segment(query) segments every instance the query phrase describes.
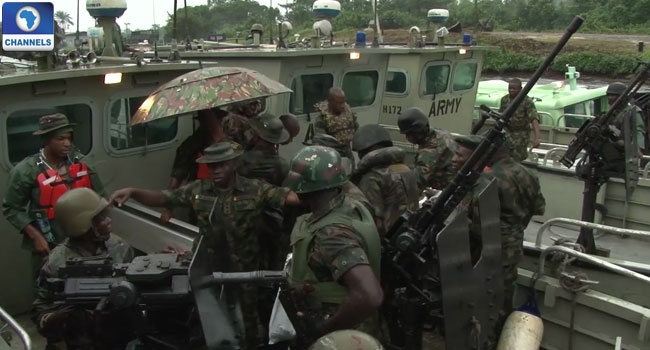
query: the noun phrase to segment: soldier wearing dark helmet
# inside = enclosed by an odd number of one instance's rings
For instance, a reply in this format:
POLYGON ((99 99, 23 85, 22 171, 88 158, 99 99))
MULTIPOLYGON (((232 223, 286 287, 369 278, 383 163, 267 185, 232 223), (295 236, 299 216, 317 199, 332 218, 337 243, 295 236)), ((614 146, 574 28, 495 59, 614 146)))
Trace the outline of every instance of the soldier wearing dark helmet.
POLYGON ((394 147, 388 131, 376 124, 368 124, 359 128, 353 137, 352 149, 358 153, 360 161, 353 175, 353 180, 372 205, 376 225, 380 236, 384 237, 387 232, 396 222, 401 215, 408 210, 416 210, 418 206, 417 178, 415 172, 404 163, 406 152, 399 147, 394 147))
POLYGON ((340 188, 348 181, 348 177, 342 168, 339 154, 330 148, 319 146, 309 146, 298 152, 291 162, 289 175, 285 184, 298 194, 299 200, 311 209, 311 213, 299 217, 291 235, 293 258, 289 274, 289 283, 299 291, 308 287, 314 291, 305 295, 309 303, 317 307, 323 317, 322 325, 318 327, 323 335, 336 330, 356 328, 375 335, 378 331, 378 311, 383 299, 383 293, 379 282, 381 245, 379 236, 369 211, 360 203, 346 196, 340 188))
MULTIPOLYGON (((622 105, 616 112, 616 117, 612 124, 615 127, 620 131, 624 130, 623 125, 625 118, 632 118, 631 123, 636 126, 636 136, 637 144, 640 150, 645 150, 645 139, 647 131, 644 124, 638 107, 637 107, 628 101, 623 101, 622 105)), ((614 82, 609 85, 606 92, 607 98, 610 106, 614 104, 616 100, 620 97, 627 88, 625 84, 618 82, 614 82)))
POLYGON ((452 167, 451 162, 454 155, 456 146, 449 132, 440 129, 430 128, 427 117, 422 110, 416 107, 408 108, 398 119, 398 125, 401 133, 405 135, 408 141, 418 146, 418 153, 415 160, 415 169, 418 179, 418 188, 420 192, 427 187, 432 187, 440 190, 444 188, 454 176, 455 172, 452 167))

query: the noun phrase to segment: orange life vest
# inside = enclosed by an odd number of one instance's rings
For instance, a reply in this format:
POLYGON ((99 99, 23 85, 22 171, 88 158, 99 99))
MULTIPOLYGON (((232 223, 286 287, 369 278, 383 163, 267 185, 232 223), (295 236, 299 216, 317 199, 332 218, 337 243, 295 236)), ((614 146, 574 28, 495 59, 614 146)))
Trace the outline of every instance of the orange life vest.
MULTIPOLYGON (((209 179, 211 178, 211 174, 209 170, 208 165, 205 163, 197 163, 197 170, 196 179, 209 179)), ((203 156, 204 155, 200 152, 196 154, 195 159, 195 160, 203 156)))
POLYGON ((37 180, 40 191, 40 197, 39 206, 45 209, 46 217, 51 220, 55 218, 54 205, 59 198, 70 189, 86 187, 87 188, 92 188, 92 184, 90 179, 88 167, 85 163, 74 163, 69 166, 68 171, 70 180, 65 180, 60 176, 56 170, 50 169, 45 169, 37 176, 37 180))

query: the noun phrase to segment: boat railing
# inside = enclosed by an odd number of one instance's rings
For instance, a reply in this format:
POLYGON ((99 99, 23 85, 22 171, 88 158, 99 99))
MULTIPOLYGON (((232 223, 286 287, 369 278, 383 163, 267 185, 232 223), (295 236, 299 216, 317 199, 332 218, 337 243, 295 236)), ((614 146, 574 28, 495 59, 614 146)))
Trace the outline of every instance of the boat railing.
MULTIPOLYGON (((566 126, 566 122, 565 120, 566 118, 567 117, 583 119, 590 120, 595 118, 595 117, 591 115, 575 114, 567 113, 562 115, 556 120, 555 125, 557 127, 566 127, 577 128, 580 126, 566 126), (565 122, 561 123, 561 121, 565 121, 565 122)), ((542 112, 537 112, 540 113, 542 112)))
POLYGON ((628 229, 610 226, 566 218, 552 218, 543 223, 538 230, 536 238, 535 245, 537 248, 541 248, 542 244, 542 240, 545 233, 551 227, 560 224, 570 225, 582 228, 582 227, 592 229, 600 230, 605 232, 618 234, 623 236, 638 237, 636 238, 650 239, 650 232, 638 230, 628 229))
POLYGON ((27 332, 22 328, 18 322, 1 307, 0 308, 0 318, 5 324, 0 329, 0 333, 4 332, 5 328, 9 327, 17 334, 21 341, 25 350, 32 350, 32 344, 31 339, 27 332))
POLYGON ((565 254, 579 260, 588 262, 601 268, 617 273, 621 275, 639 280, 650 284, 650 277, 644 275, 631 270, 609 262, 595 256, 580 252, 568 247, 556 245, 554 246, 550 246, 543 250, 540 255, 539 261, 538 278, 542 278, 544 276, 545 264, 547 256, 551 253, 555 252, 565 254))
POLYGON ((553 118, 551 114, 547 112, 539 111, 537 113, 540 118, 540 124, 543 125, 554 125, 553 118))

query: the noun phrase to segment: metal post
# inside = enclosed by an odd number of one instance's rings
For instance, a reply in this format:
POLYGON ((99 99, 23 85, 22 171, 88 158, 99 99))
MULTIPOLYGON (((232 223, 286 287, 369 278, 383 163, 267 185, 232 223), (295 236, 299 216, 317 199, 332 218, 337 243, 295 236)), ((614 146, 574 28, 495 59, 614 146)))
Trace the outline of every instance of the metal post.
MULTIPOLYGON (((272 10, 272 0, 269 0, 269 8, 271 15, 271 19, 270 32, 269 30, 270 35, 270 39, 269 43, 272 44, 274 44, 273 33, 274 22, 275 22, 272 10)), ((281 33, 280 34, 281 36, 281 33)))
POLYGON ((77 19, 76 37, 76 41, 78 42, 80 38, 79 35, 79 20, 80 10, 79 0, 77 0, 77 19))
MULTIPOLYGON (((590 168, 590 173, 587 179, 585 179, 585 183, 583 197, 583 206, 582 210, 581 221, 589 222, 593 223, 595 218, 595 205, 598 192, 600 188, 598 181, 593 174, 596 169, 590 168)), ((595 241, 592 229, 587 227, 581 227, 579 236, 576 242, 580 244, 585 248, 586 253, 593 254, 596 252, 595 241)))

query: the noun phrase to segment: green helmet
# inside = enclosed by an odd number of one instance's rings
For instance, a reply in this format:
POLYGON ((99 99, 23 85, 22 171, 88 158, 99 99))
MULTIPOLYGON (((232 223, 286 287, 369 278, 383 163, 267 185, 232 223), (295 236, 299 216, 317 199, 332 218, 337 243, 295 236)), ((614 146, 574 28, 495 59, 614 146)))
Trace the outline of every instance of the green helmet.
POLYGON ((338 152, 331 148, 322 146, 308 146, 298 152, 291 162, 290 170, 284 185, 290 188, 296 193, 308 193, 341 186, 347 182, 348 178, 346 173, 342 166, 341 158, 338 152))
POLYGON ((318 339, 308 350, 329 350, 333 349, 342 350, 383 350, 384 348, 378 340, 368 334, 355 330, 340 330, 328 334, 318 339))
POLYGON ((400 133, 404 134, 428 130, 429 126, 427 117, 421 109, 416 107, 411 107, 398 117, 398 124, 400 131, 400 133))
POLYGON ((610 84, 609 85, 606 91, 607 96, 608 95, 622 95, 628 87, 626 85, 620 82, 614 82, 610 84))
POLYGON ((92 226, 92 219, 108 206, 108 202, 91 189, 87 188, 77 188, 66 192, 56 201, 55 208, 56 220, 59 224, 67 236, 73 238, 83 236, 92 226))
POLYGON ((381 126, 376 124, 368 124, 360 127, 355 133, 352 142, 352 150, 354 151, 361 152, 373 146, 383 142, 392 142, 391 138, 387 130, 381 126))

